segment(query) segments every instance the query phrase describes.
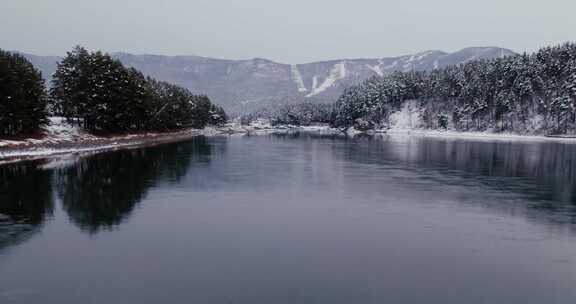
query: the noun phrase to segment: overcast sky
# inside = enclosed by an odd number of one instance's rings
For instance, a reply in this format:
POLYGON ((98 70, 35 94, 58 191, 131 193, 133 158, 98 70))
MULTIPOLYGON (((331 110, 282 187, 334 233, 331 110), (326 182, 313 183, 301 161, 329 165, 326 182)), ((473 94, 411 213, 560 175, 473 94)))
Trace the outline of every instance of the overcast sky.
POLYGON ((518 52, 533 51, 542 46, 576 40, 576 0, 400 0, 396 1, 388 0, 0 0, 0 48, 44 55, 60 55, 76 44, 111 52, 122 51, 140 54, 193 55, 231 59, 243 59, 262 57, 286 63, 298 63, 339 58, 386 57, 433 49, 453 51, 470 46, 502 46, 518 52))

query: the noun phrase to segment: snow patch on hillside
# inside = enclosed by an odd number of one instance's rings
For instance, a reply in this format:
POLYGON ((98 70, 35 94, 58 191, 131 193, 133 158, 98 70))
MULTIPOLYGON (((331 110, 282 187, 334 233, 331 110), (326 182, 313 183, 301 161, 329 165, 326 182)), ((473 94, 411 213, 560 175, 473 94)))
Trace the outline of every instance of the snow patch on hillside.
POLYGON ((313 91, 317 90, 318 84, 318 78, 317 76, 313 76, 312 83, 312 89, 313 91))
MULTIPOLYGON (((311 93, 305 96, 307 97, 311 97, 319 94, 323 92, 334 85, 337 81, 346 78, 346 62, 342 61, 334 65, 328 76, 321 85, 317 87, 313 85, 313 89, 311 93)), ((317 80, 315 75, 316 84, 317 84, 317 80)))
POLYGON ((433 51, 429 51, 425 52, 422 53, 418 54, 417 55, 417 59, 415 60, 419 61, 423 60, 425 58, 430 55, 434 53, 433 51))
POLYGON ((411 130, 419 128, 421 124, 420 113, 418 106, 416 101, 406 101, 400 110, 390 115, 390 130, 394 131, 403 130, 411 130))
POLYGON ((307 90, 307 88, 305 87, 303 79, 301 74, 297 66, 295 65, 291 65, 291 71, 292 77, 296 84, 299 92, 306 92, 307 90))
POLYGON ((382 60, 378 60, 378 65, 372 66, 368 64, 366 64, 366 67, 374 72, 379 76, 381 77, 384 76, 384 73, 382 69, 382 60))

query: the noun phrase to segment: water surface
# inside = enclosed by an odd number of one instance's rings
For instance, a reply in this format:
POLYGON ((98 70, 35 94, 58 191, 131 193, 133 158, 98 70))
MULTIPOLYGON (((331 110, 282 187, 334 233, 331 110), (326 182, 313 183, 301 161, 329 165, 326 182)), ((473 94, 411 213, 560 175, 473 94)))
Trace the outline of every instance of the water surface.
POLYGON ((576 145, 558 143, 502 142, 390 137, 346 137, 297 133, 255 136, 208 138, 200 137, 182 143, 56 160, 45 160, 0 166, 0 303, 430 303, 575 303, 576 293, 576 145))

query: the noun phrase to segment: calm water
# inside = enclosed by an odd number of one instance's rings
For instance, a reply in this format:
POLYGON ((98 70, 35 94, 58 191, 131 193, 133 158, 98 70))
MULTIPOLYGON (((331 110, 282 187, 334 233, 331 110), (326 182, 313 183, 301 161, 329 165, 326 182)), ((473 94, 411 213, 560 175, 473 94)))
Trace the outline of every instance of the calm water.
POLYGON ((287 303, 504 303, 576 303, 576 145, 556 143, 520 143, 413 138, 342 138, 335 136, 292 134, 221 138, 197 138, 188 142, 138 150, 112 152, 76 159, 41 161, 0 166, 0 303, 287 303))

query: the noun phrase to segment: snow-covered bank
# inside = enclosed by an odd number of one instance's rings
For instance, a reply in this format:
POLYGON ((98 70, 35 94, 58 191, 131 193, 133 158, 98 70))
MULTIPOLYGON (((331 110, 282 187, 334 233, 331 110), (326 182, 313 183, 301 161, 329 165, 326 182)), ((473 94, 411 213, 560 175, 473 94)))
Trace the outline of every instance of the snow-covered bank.
POLYGON ((333 128, 326 124, 320 124, 308 126, 300 126, 288 125, 272 126, 267 120, 258 120, 247 126, 241 126, 237 124, 236 129, 242 129, 246 133, 287 132, 310 132, 340 134, 349 136, 364 135, 382 136, 403 137, 427 137, 478 140, 493 141, 545 141, 571 143, 576 143, 576 138, 566 137, 549 137, 541 135, 528 135, 487 131, 482 132, 472 131, 438 130, 420 128, 418 113, 414 109, 407 108, 396 113, 391 117, 392 125, 386 129, 378 129, 366 131, 359 131, 351 128, 344 132, 338 128, 333 128))
POLYGON ((551 137, 535 135, 523 135, 508 133, 477 132, 469 131, 465 132, 446 130, 404 129, 403 130, 395 129, 383 130, 379 132, 391 136, 412 136, 429 137, 446 138, 459 139, 480 140, 495 141, 493 140, 504 141, 548 141, 555 142, 576 143, 576 138, 566 137, 551 137))
POLYGON ((569 143, 576 143, 576 138, 562 138, 522 135, 506 133, 476 132, 463 132, 447 130, 431 130, 414 128, 404 120, 399 124, 388 129, 367 131, 363 132, 351 129, 346 132, 324 125, 302 126, 273 126, 265 121, 258 121, 246 126, 236 122, 230 123, 220 127, 209 127, 202 130, 192 129, 161 133, 144 133, 102 137, 89 134, 74 126, 68 124, 60 118, 52 118, 50 124, 43 130, 43 137, 18 140, 0 140, 0 163, 14 162, 23 160, 53 157, 67 159, 76 155, 93 153, 112 150, 134 148, 183 141, 195 136, 211 136, 241 134, 262 134, 274 132, 307 132, 327 134, 341 134, 351 136, 366 134, 375 136, 406 137, 433 137, 438 138, 495 141, 545 141, 569 143))
POLYGON ((28 138, 17 140, 0 140, 0 163, 4 163, 32 159, 43 158, 51 156, 70 154, 78 154, 146 146, 182 141, 198 135, 210 136, 249 132, 251 131, 232 124, 221 127, 209 127, 201 130, 195 129, 188 129, 170 132, 154 133, 153 132, 102 137, 86 133, 78 127, 67 123, 64 119, 57 117, 51 117, 49 123, 36 138, 28 138))
POLYGON ((27 138, 19 140, 0 140, 0 148, 7 147, 17 147, 21 146, 47 144, 70 141, 85 140, 93 140, 98 138, 81 130, 78 126, 67 123, 62 117, 49 117, 49 123, 42 129, 40 138, 27 138))
POLYGON ((43 129, 41 134, 34 138, 27 138, 19 140, 0 140, 0 164, 25 160, 47 158, 62 159, 66 160, 75 156, 113 150, 135 148, 174 142, 183 141, 195 136, 212 136, 242 134, 259 134, 273 132, 288 132, 295 131, 318 132, 341 132, 326 125, 308 126, 304 127, 292 126, 272 126, 266 121, 256 121, 249 125, 242 125, 238 122, 234 122, 218 127, 208 127, 204 129, 188 129, 170 132, 156 133, 141 133, 102 137, 86 133, 77 126, 67 123, 64 119, 57 117, 52 117, 49 124, 43 129))

